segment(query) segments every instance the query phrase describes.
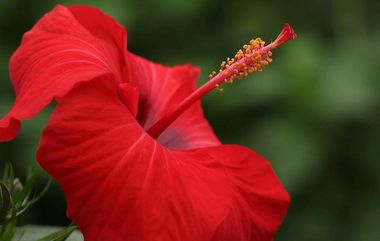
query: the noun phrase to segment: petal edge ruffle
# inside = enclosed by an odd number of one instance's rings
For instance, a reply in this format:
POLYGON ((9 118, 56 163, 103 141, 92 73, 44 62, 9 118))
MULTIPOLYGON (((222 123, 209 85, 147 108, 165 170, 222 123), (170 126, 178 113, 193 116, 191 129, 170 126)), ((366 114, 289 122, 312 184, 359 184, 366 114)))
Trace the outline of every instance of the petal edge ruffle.
POLYGON ((125 30, 113 20, 96 9, 82 6, 74 6, 71 10, 58 4, 52 11, 43 16, 33 28, 24 35, 21 45, 12 56, 10 63, 10 73, 12 82, 16 95, 15 103, 10 111, 0 122, 0 141, 10 140, 16 137, 19 130, 20 120, 27 118, 31 118, 42 110, 55 98, 63 96, 74 86, 79 82, 91 80, 102 75, 111 75, 114 82, 121 82, 125 48, 122 52, 120 48, 126 43, 125 30), (81 11, 85 10, 82 17, 91 19, 94 25, 98 24, 104 26, 108 24, 111 29, 115 30, 116 36, 106 38, 95 34, 90 28, 95 26, 84 24, 78 20, 74 13, 79 7, 81 11))

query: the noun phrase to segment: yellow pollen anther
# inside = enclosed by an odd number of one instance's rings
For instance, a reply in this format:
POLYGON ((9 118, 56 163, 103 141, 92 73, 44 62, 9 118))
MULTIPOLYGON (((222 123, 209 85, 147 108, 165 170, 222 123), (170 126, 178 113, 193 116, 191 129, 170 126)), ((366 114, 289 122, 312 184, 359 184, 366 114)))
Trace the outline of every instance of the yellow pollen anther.
POLYGON ((233 82, 233 78, 232 77, 228 79, 223 80, 225 81, 224 82, 228 84, 232 84, 233 82))
MULTIPOLYGON (((221 78, 223 78, 223 82, 228 84, 232 84, 235 79, 240 79, 250 74, 258 71, 262 71, 265 66, 272 62, 271 55, 272 57, 272 52, 265 49, 267 47, 264 47, 265 43, 261 38, 257 38, 249 41, 249 44, 245 44, 242 48, 237 51, 233 58, 228 57, 226 60, 221 62, 219 71, 218 75, 221 74, 221 78)), ((216 84, 215 89, 219 91, 223 91, 223 88, 216 84)), ((209 76, 210 78, 217 77, 214 70, 209 76)))
POLYGON ((218 83, 215 87, 216 90, 220 92, 223 92, 224 90, 222 87, 221 89, 219 84, 218 83))

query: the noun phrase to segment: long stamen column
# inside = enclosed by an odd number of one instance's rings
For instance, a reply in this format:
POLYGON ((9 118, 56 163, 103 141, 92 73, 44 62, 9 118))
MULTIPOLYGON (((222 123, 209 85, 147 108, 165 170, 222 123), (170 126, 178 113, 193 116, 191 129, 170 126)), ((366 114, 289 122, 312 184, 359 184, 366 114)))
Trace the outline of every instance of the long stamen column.
POLYGON ((249 45, 244 45, 242 50, 241 48, 232 59, 227 58, 227 60, 222 62, 219 73, 213 72, 210 76, 210 80, 203 85, 186 98, 174 109, 168 111, 165 115, 149 128, 147 132, 154 138, 158 137, 162 132, 186 110, 193 104, 215 88, 221 91, 220 85, 223 83, 231 84, 235 79, 239 79, 251 73, 258 71, 262 71, 262 69, 272 61, 271 56, 272 55, 271 50, 284 43, 296 37, 295 33, 289 24, 286 24, 275 41, 265 46, 263 41, 259 38, 250 41, 249 45))

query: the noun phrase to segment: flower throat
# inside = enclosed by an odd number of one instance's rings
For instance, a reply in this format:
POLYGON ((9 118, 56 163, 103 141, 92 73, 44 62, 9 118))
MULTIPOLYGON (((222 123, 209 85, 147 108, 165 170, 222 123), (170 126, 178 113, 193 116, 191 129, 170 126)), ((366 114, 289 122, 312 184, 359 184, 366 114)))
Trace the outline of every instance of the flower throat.
POLYGON ((234 58, 228 58, 221 63, 219 73, 213 71, 209 76, 210 80, 197 89, 180 103, 174 109, 170 110, 148 129, 147 133, 154 138, 156 138, 172 123, 185 111, 193 104, 214 89, 222 91, 221 84, 225 83, 228 84, 232 84, 235 79, 240 79, 248 75, 248 74, 263 70, 265 66, 272 62, 271 58, 272 54, 271 50, 284 43, 292 39, 296 38, 296 34, 289 24, 286 24, 275 41, 265 46, 265 42, 258 38, 252 40, 235 54, 234 58))

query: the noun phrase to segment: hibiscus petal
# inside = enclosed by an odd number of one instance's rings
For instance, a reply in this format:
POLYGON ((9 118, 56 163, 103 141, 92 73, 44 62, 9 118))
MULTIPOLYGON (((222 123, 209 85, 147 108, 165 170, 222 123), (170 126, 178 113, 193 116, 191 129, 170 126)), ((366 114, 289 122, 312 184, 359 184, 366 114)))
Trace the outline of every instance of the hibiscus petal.
POLYGON ((20 46, 11 58, 10 65, 10 73, 16 96, 15 102, 10 112, 0 122, 0 141, 13 139, 18 134, 21 119, 31 118, 45 107, 55 98, 63 96, 75 85, 83 81, 87 81, 102 75, 112 75, 111 81, 122 81, 122 68, 126 44, 126 31, 112 19, 96 9, 82 6, 76 6, 68 8, 58 5, 52 11, 48 13, 28 32, 24 36, 20 46))
POLYGON ((117 88, 107 79, 103 78, 87 83, 82 83, 60 100, 43 135, 37 157, 40 163, 60 184, 65 192, 68 204, 68 214, 79 226, 87 240, 189 241, 240 241, 267 240, 277 228, 283 217, 288 203, 288 197, 267 162, 246 148, 235 146, 219 146, 186 151, 173 151, 166 148, 146 134, 119 97, 117 88))
MULTIPOLYGON (((146 131, 150 127, 169 110, 175 108, 175 106, 194 91, 196 87, 196 79, 199 74, 199 68, 189 64, 172 67, 168 67, 148 61, 129 52, 127 56, 125 75, 128 81, 132 83, 139 91, 140 97, 138 119, 146 131)), ((219 145, 220 143, 209 124, 205 118, 199 101, 187 110, 175 121, 159 136, 158 141, 165 146, 175 150, 219 145)))
POLYGON ((249 149, 241 146, 231 145, 225 145, 217 147, 203 148, 193 153, 196 157, 208 154, 212 159, 217 160, 224 166, 226 172, 235 188, 235 204, 224 221, 218 228, 212 240, 215 241, 245 240, 249 241, 253 240, 268 241, 272 241, 274 235, 278 229, 286 213, 290 202, 290 198, 288 194, 274 174, 270 164, 256 153, 249 149))
POLYGON ((79 226, 87 240, 112 240, 167 241, 171 240, 192 241, 209 241, 219 222, 221 223, 230 205, 232 190, 219 163, 205 160, 201 162, 188 157, 186 153, 169 151, 147 135, 118 96, 118 91, 110 81, 103 79, 81 84, 59 100, 42 138, 37 158, 41 165, 58 181, 65 191, 68 204, 68 214, 79 226))

